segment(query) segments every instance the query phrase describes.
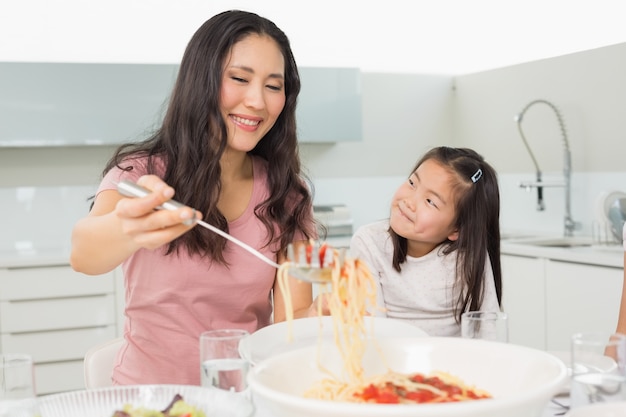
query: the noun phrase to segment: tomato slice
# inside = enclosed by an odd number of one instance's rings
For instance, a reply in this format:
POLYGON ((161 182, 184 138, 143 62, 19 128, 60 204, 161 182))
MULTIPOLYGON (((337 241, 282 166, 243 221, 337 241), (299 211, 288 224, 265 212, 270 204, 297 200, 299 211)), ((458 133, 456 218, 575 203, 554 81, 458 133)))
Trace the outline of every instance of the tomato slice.
POLYGON ((324 267, 324 263, 326 252, 328 248, 328 247, 327 243, 323 243, 320 247, 319 252, 319 262, 321 267, 324 267))
POLYGON ((399 402, 399 396, 395 393, 391 391, 385 390, 380 392, 377 398, 375 399, 377 403, 392 404, 400 403, 399 402))
POLYGON ((363 391, 359 396, 358 394, 359 397, 365 400, 375 399, 378 395, 378 388, 372 384, 369 384, 363 391))
POLYGON ((405 399, 418 403, 423 403, 432 401, 436 396, 433 392, 426 390, 420 390, 416 391, 410 391, 405 394, 405 399))

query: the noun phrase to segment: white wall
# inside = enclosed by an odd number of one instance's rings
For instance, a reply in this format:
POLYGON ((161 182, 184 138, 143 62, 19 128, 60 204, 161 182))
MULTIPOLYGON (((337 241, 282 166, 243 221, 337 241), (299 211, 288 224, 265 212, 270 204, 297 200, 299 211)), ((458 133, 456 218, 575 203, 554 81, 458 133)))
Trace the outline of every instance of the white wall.
MULTIPOLYGON (((462 76, 455 77, 454 124, 455 138, 460 142, 480 150, 499 172, 503 197, 502 218, 504 228, 524 230, 546 230, 559 234, 563 229, 564 193, 562 188, 545 188, 546 212, 536 212, 536 190, 529 194, 518 187, 520 181, 531 181, 535 179, 535 168, 518 131, 514 118, 528 103, 536 99, 546 99, 558 107, 564 120, 572 155, 572 214, 575 220, 582 222, 581 233, 590 233, 592 221, 597 220, 597 201, 603 193, 614 191, 626 191, 626 134, 623 126, 626 107, 626 43, 588 51, 462 76)), ((546 179, 562 180, 564 147, 556 116, 548 106, 538 104, 529 109, 522 122, 523 131, 546 179)))
POLYGON ((522 2, 510 0, 387 0, 383 1, 337 0, 298 1, 286 0, 28 0, 13 1, 0 1, 0 61, 131 62, 178 63, 189 37, 208 17, 227 9, 239 8, 256 12, 275 21, 290 37, 298 63, 305 66, 358 66, 369 72, 401 72, 435 74, 463 74, 535 60, 626 41, 620 0, 526 0, 522 2))
MULTIPOLYGON (((243 7, 270 17, 289 34, 300 66, 360 66, 364 71, 363 84, 364 140, 358 143, 302 145, 303 162, 317 185, 316 203, 346 203, 354 210, 356 226, 386 215, 389 194, 424 150, 439 143, 475 147, 499 170, 503 189, 502 215, 504 228, 541 228, 557 233, 561 232, 562 204, 558 190, 546 190, 547 212, 534 213, 535 198, 516 188, 518 180, 532 178, 533 169, 519 139, 512 118, 530 100, 541 97, 553 100, 563 111, 571 141, 574 167, 573 214, 589 231, 595 195, 606 188, 612 189, 625 183, 621 161, 625 140, 621 121, 624 110, 625 44, 456 77, 442 73, 475 69, 487 65, 479 53, 514 60, 507 52, 540 43, 555 46, 570 36, 570 25, 576 22, 576 33, 607 35, 605 39, 624 38, 620 14, 611 12, 613 6, 595 1, 592 8, 583 7, 585 1, 555 9, 556 2, 530 2, 512 8, 503 1, 489 4, 497 12, 498 20, 484 12, 488 2, 432 2, 392 0, 375 5, 358 1, 322 1, 298 4, 298 11, 289 0, 246 1, 156 0, 118 0, 86 2, 82 0, 26 0, 0 4, 0 60, 84 62, 178 62, 189 37, 208 16, 227 8, 243 7), (598 30, 587 30, 594 21, 603 22, 598 30), (489 15, 489 22, 478 22, 476 15, 489 15), (586 11, 584 19, 572 19, 574 14, 586 11), (538 6, 543 14, 525 15, 538 6), (426 4, 439 3, 440 8, 426 8, 426 4), (515 29, 516 21, 529 26, 515 29), (453 79, 456 83, 456 94, 452 94, 453 79), (551 19, 561 12, 563 19, 551 19)), ((97 183, 102 167, 114 149, 110 147, 0 149, 0 185, 12 196, 16 187, 74 187, 82 193, 97 183)), ((529 113, 524 126, 530 139, 536 141, 544 171, 557 176, 561 168, 560 144, 555 136, 556 123, 537 109, 538 128, 529 113)), ((583 49, 594 45, 579 43, 583 49)))
MULTIPOLYGON (((492 160, 500 172, 533 171, 533 165, 520 137, 514 118, 533 99, 547 99, 559 108, 564 120, 572 153, 573 168, 578 172, 609 171, 623 171, 625 166, 623 156, 626 152, 626 132, 624 128, 624 117, 626 106, 626 43, 589 51, 472 74, 459 76, 455 78, 455 136, 461 140, 483 149, 486 157, 492 160)), ((527 112, 522 122, 524 133, 543 171, 559 171, 563 169, 563 149, 561 135, 555 115, 547 105, 535 105, 527 112)))

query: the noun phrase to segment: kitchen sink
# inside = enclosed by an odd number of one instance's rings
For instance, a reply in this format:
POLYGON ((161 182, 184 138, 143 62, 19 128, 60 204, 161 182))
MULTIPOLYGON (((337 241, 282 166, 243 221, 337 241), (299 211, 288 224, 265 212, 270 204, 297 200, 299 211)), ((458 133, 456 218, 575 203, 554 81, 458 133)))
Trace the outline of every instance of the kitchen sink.
POLYGON ((545 247, 566 248, 591 246, 592 242, 591 238, 585 237, 541 237, 539 238, 536 237, 532 238, 525 238, 504 240, 509 243, 510 243, 534 246, 545 247))

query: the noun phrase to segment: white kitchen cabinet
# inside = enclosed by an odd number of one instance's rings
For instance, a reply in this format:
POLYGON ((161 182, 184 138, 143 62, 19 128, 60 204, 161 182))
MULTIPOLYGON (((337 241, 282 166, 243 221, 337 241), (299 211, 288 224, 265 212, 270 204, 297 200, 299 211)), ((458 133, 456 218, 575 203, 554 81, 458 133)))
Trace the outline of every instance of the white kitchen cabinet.
POLYGON ((509 342, 539 349, 545 349, 546 320, 545 263, 541 258, 507 255, 501 255, 503 289, 502 308, 508 315, 509 325, 509 342))
POLYGON ((600 265, 592 263, 576 262, 577 254, 573 252, 567 255, 567 260, 550 258, 550 254, 532 256, 514 254, 514 251, 509 250, 501 256, 503 275, 503 310, 509 314, 509 328, 510 342, 549 351, 566 351, 570 349, 570 336, 576 332, 595 331, 614 331, 617 323, 623 279, 623 268, 613 265, 600 265))
POLYGON ((83 375, 83 358, 86 351, 94 345, 117 336, 118 315, 115 272, 97 276, 88 276, 74 272, 69 265, 0 268, 0 351, 28 353, 33 356, 35 364, 35 382, 38 395, 84 388, 83 375))
POLYGON ((547 301, 546 320, 547 350, 569 350, 571 335, 577 332, 604 331, 610 332, 615 331, 618 317, 623 278, 623 268, 618 268, 581 264, 551 260, 546 260, 546 297, 547 301))
MULTIPOLYGON (((0 89, 4 97, 0 104, 0 147, 109 145, 144 139, 146 130, 159 123, 178 72, 178 64, 129 64, 0 62, 0 89)), ((360 69, 356 68, 299 67, 301 85, 296 114, 300 142, 326 142, 357 141, 362 139, 362 98, 360 69)))

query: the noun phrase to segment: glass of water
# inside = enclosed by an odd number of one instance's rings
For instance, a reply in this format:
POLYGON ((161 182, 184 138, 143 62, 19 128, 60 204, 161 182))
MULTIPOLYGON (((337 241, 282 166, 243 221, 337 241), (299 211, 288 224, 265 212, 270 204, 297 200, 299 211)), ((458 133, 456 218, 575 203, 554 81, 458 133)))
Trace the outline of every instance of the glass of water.
POLYGON ((213 387, 236 392, 246 391, 247 385, 246 379, 250 364, 247 353, 249 333, 245 330, 239 329, 222 329, 203 332, 200 336, 201 386, 213 387))
POLYGON ((505 312, 489 311, 470 311, 462 314, 461 319, 461 335, 465 338, 482 339, 508 343, 508 316, 505 312))
POLYGON ((615 333, 599 333, 578 333, 573 335, 571 341, 571 364, 572 374, 570 392, 570 406, 573 408, 597 402, 605 402, 626 401, 626 335, 615 333))
POLYGON ((0 417, 33 417, 36 413, 37 407, 35 399, 34 371, 33 360, 31 356, 27 354, 15 353, 8 353, 4 354, 0 354, 0 417))
POLYGON ((0 354, 0 400, 21 400, 35 397, 34 376, 34 370, 32 357, 28 354, 14 353, 8 353, 4 354, 0 354))

